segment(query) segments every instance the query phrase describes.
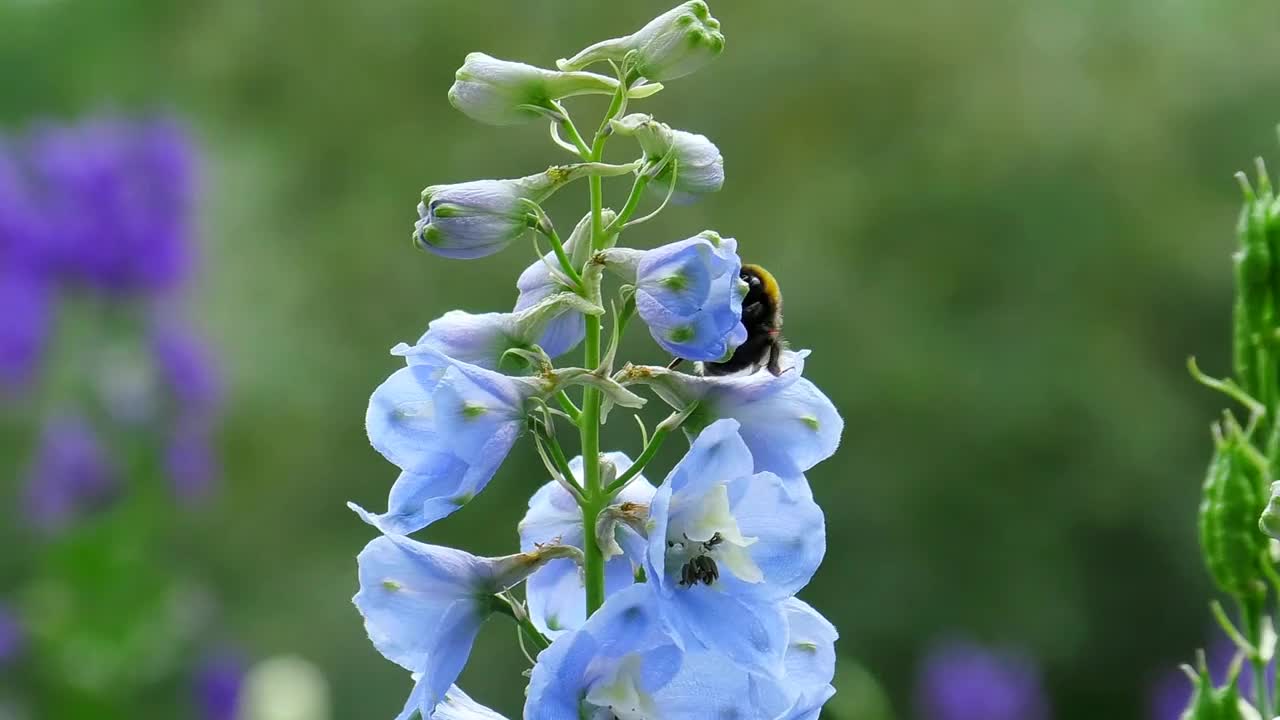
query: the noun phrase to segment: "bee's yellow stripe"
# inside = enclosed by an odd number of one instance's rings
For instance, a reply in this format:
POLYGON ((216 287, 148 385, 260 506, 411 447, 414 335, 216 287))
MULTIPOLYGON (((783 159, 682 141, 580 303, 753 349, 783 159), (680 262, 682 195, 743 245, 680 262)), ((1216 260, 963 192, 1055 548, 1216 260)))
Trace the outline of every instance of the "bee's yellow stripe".
POLYGON ((761 278, 762 283, 765 294, 776 302, 779 302, 781 297, 779 287, 773 275, 762 267, 754 264, 743 264, 742 269, 753 272, 761 278))

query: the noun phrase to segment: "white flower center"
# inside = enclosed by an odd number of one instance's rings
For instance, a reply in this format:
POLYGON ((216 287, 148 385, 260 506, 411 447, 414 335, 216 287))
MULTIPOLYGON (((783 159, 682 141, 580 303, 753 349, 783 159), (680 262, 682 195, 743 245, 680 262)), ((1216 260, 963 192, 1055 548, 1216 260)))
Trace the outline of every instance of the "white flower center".
POLYGON ((612 673, 593 685, 586 696, 586 702, 607 713, 596 713, 607 718, 611 716, 620 720, 658 720, 659 716, 652 698, 642 691, 639 686, 641 671, 641 657, 634 653, 626 656, 617 664, 612 673))
POLYGON ((758 538, 743 536, 736 519, 731 513, 726 485, 718 484, 698 500, 696 505, 681 515, 681 522, 669 524, 667 540, 667 568, 686 584, 690 584, 684 576, 686 567, 691 563, 700 563, 705 569, 705 561, 696 560, 704 556, 711 559, 715 568, 723 567, 743 582, 758 583, 763 581, 763 574, 747 550, 758 538))

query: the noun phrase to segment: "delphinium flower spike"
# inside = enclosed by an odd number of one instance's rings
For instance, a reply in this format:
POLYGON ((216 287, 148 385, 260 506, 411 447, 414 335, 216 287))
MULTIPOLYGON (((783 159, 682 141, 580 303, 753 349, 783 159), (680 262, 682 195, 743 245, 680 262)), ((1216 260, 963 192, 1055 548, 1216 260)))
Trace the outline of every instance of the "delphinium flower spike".
MULTIPOLYGON (((413 232, 417 246, 448 259, 477 259, 530 239, 536 256, 516 282, 518 294, 513 312, 444 312, 415 343, 392 350, 406 362, 373 392, 366 418, 372 446, 400 469, 384 513, 356 512, 383 533, 361 553, 359 605, 375 648, 413 674, 414 687, 399 719, 489 720, 501 717, 454 686, 482 619, 497 612, 513 619, 520 648, 532 664, 523 717, 541 720, 691 720, 709 717, 815 720, 833 691, 835 627, 796 596, 817 570, 826 549, 824 519, 803 474, 834 453, 844 424, 834 406, 803 374, 803 353, 787 353, 785 371, 773 360, 724 365, 749 338, 742 305, 752 279, 737 253, 747 244, 709 231, 649 249, 625 246, 637 224, 667 209, 669 199, 690 200, 724 186, 723 158, 708 138, 676 129, 627 107, 660 89, 652 82, 680 78, 706 65, 724 47, 719 25, 702 0, 694 0, 663 14, 632 35, 596 44, 549 70, 472 53, 460 69, 449 99, 468 116, 496 126, 548 118, 554 144, 580 161, 516 179, 429 185, 413 232), (406 538, 455 512, 486 487, 519 440, 528 435, 546 472, 518 528, 521 554, 488 559, 406 538), (638 408, 646 402, 634 389, 650 390, 674 409, 650 434, 643 423, 638 453, 602 449, 599 430, 613 408, 638 408), (628 363, 618 371, 621 341, 634 315, 646 325, 658 348, 697 369, 705 362, 726 375, 714 377, 628 363), (578 179, 586 179, 589 208, 564 241, 542 202, 578 179), (603 93, 612 97, 594 135, 583 135, 563 101, 573 95, 603 93), (664 439, 683 426, 692 446, 657 489, 647 480, 664 439), (636 141, 639 159, 621 165, 601 162, 610 138, 636 141), (617 211, 604 206, 603 181, 627 175, 632 189, 617 211), (560 366, 563 354, 582 348, 581 366, 560 366), (575 434, 581 453, 566 452, 565 426, 575 434), (583 71, 586 67, 613 69, 614 78, 583 71)), ((764 345, 781 351, 782 341, 770 335, 764 345)))

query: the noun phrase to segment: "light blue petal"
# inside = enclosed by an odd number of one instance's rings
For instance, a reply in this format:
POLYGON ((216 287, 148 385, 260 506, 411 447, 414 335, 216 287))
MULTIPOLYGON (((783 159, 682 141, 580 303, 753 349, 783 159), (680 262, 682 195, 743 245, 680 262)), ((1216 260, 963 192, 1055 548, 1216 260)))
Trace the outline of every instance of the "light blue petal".
MULTIPOLYGON (((396 720, 407 720, 413 717, 415 712, 420 713, 422 720, 432 720, 450 717, 439 712, 448 693, 457 687, 453 685, 460 673, 473 646, 479 627, 466 624, 464 614, 469 611, 456 602, 441 621, 443 628, 427 658, 424 668, 415 674, 415 685, 402 711, 396 720)), ((475 717, 467 714, 459 717, 475 717)))
POLYGON ((524 720, 574 720, 578 719, 582 700, 588 692, 588 669, 598 650, 599 644, 590 633, 581 630, 560 637, 539 655, 530 677, 524 710, 524 720))
POLYGON ((784 660, 786 680, 805 695, 813 697, 823 696, 834 676, 836 659, 834 644, 838 637, 838 631, 828 620, 806 603, 796 598, 790 598, 783 602, 783 609, 787 620, 789 636, 784 660))
POLYGON ((662 307, 650 296, 638 293, 636 297, 637 311, 648 326, 652 337, 663 350, 673 355, 690 360, 707 361, 718 361, 727 356, 732 348, 729 341, 737 339, 739 345, 745 338, 745 328, 741 329, 740 314, 735 314, 726 304, 685 316, 677 315, 662 307))
MULTIPOLYGON (((550 296, 570 289, 551 276, 547 263, 556 266, 558 262, 553 253, 548 253, 542 261, 536 261, 523 272, 517 282, 519 293, 514 310, 518 312, 532 307, 550 296)), ((585 336, 585 322, 582 314, 570 311, 559 316, 549 323, 537 343, 551 357, 558 357, 580 344, 585 336)))
POLYGON ((725 592, 703 585, 697 585, 664 592, 662 607, 677 632, 695 645, 713 653, 718 653, 741 669, 770 676, 780 675, 787 642, 785 618, 779 605, 770 603, 747 603, 725 592))
POLYGON ((527 512, 518 527, 522 551, 529 552, 536 544, 549 542, 557 538, 563 543, 582 548, 582 513, 575 500, 555 481, 550 481, 542 486, 530 499, 527 512))
POLYGON ((506 389, 479 382, 456 366, 446 372, 433 394, 438 432, 450 451, 468 463, 474 463, 495 455, 504 459, 522 431, 524 411, 520 400, 506 396, 506 389))
POLYGON ((777 720, 819 720, 823 706, 837 691, 829 684, 812 691, 801 692, 790 709, 778 717, 777 720))
MULTIPOLYGON (((568 559, 558 559, 550 562, 530 576, 526 585, 526 595, 530 617, 539 630, 552 639, 582 626, 586 619, 585 586, 578 564, 568 559)), ((605 566, 606 598, 634 583, 632 563, 626 557, 616 557, 609 560, 605 566)))
POLYGON ((709 241, 699 239, 691 239, 663 246, 645 253, 637 267, 637 289, 651 302, 675 316, 684 317, 701 311, 708 302, 713 278, 729 270, 717 263, 709 241))
MULTIPOLYGON (((746 550, 765 576, 762 583, 741 583, 740 592, 771 601, 776 601, 795 594, 808 583, 822 561, 826 548, 824 515, 814 500, 793 497, 781 479, 771 473, 762 473, 732 481, 729 495, 738 497, 731 504, 731 511, 743 535, 757 540, 746 550)), ((733 579, 725 576, 726 583, 733 579)))
POLYGON ((508 313, 495 313, 473 314, 453 309, 430 323, 426 332, 418 341, 418 345, 432 348, 454 360, 493 370, 497 370, 502 354, 509 349, 523 345, 513 337, 513 316, 508 313))
POLYGON ((455 685, 449 688, 443 701, 436 707, 433 720, 507 720, 503 716, 471 699, 468 695, 455 685))
POLYGON ((364 617, 366 629, 373 644, 388 659, 413 672, 422 672, 442 661, 429 655, 440 651, 440 638, 473 635, 483 618, 474 587, 479 565, 478 559, 464 552, 444 547, 426 545, 395 536, 382 536, 370 542, 358 557, 360 589, 353 601, 364 617))
POLYGON ((664 350, 686 359, 710 361, 722 359, 746 338, 746 331, 741 322, 740 261, 736 253, 736 241, 731 238, 721 239, 717 245, 706 237, 700 236, 646 251, 637 265, 636 310, 649 327, 651 335, 664 350))
POLYGON ((734 398, 725 398, 715 405, 716 411, 738 419, 742 424, 741 432, 756 458, 757 468, 788 476, 802 473, 834 454, 838 447, 844 426, 843 420, 831 401, 809 380, 801 378, 777 392, 754 402, 734 402, 734 398))
POLYGON ((740 424, 734 419, 723 419, 710 424, 692 443, 690 449, 671 472, 664 484, 669 484, 675 493, 703 494, 715 485, 752 474, 754 465, 751 454, 739 435, 740 424))
MULTIPOLYGON (((423 707, 434 709, 444 698, 447 691, 457 679, 466 663, 479 631, 473 600, 463 600, 454 604, 441 620, 435 645, 427 657, 427 663, 422 672, 422 683, 428 687, 423 707)), ((433 712, 423 712, 424 720, 430 720, 435 716, 433 712)))
POLYGON ((743 720, 776 720, 782 710, 789 706, 791 697, 776 680, 755 676, 746 671, 725 665, 724 658, 709 652, 692 652, 686 655, 678 673, 653 695, 662 720, 704 720, 708 718, 733 718, 743 720))
POLYGON ((368 513, 361 508, 353 506, 365 521, 387 534, 407 535, 422 529, 458 510, 474 496, 476 490, 469 485, 469 467, 456 458, 452 458, 447 462, 443 462, 427 474, 402 472, 391 488, 387 513, 377 515, 368 513))
POLYGON ((585 621, 585 589, 578 565, 570 559, 558 559, 550 562, 530 576, 526 585, 526 596, 530 618, 539 631, 553 640, 566 632, 576 629, 585 621))
MULTIPOLYGON (((784 486, 791 497, 797 499, 804 499, 813 500, 813 495, 811 486, 804 474, 798 474, 788 477, 783 477, 782 479, 784 486)), ((759 464, 757 461, 757 469, 759 464)))
POLYGON ((428 365, 418 365, 398 370, 376 389, 371 397, 366 417, 366 427, 371 444, 385 457, 403 470, 428 474, 450 456, 447 446, 442 445, 438 431, 435 405, 432 396, 441 378, 441 368, 428 365))

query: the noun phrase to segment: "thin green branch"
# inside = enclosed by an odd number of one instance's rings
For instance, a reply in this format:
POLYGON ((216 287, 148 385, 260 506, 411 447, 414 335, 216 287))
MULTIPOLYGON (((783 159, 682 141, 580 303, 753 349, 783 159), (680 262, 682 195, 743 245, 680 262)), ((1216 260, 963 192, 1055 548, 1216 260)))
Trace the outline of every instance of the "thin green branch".
POLYGON ((575 425, 580 424, 581 413, 580 409, 573 401, 564 390, 559 390, 555 396, 561 407, 575 425))
POLYGON ((519 628, 536 647, 540 651, 550 646, 550 642, 533 624, 531 619, 523 605, 509 594, 509 591, 495 596, 492 605, 493 610, 514 620, 519 628))
POLYGON ((575 288, 580 294, 585 296, 586 290, 581 274, 574 268, 561 240, 554 228, 549 221, 545 223, 540 221, 537 229, 539 233, 547 238, 560 265, 565 274, 572 282, 575 288))

